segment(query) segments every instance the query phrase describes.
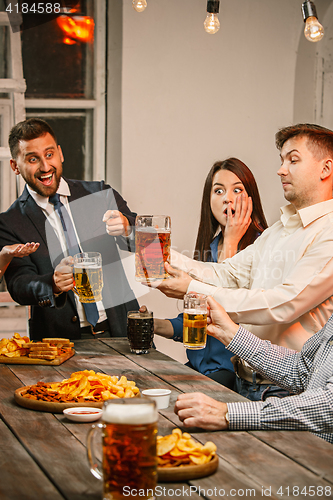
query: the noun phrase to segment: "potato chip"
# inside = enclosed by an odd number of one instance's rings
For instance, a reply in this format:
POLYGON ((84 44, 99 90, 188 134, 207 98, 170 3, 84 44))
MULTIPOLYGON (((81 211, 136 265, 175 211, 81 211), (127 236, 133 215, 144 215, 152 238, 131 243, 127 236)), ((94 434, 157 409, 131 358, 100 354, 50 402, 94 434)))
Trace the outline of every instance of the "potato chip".
POLYGON ((171 434, 171 435, 166 436, 161 440, 157 443, 157 456, 162 456, 171 451, 175 446, 178 440, 178 436, 176 435, 171 434))
POLYGON ((45 384, 41 382, 30 388, 24 397, 28 397, 37 395, 37 399, 45 401, 55 401, 62 402, 73 401, 77 402, 92 401, 103 401, 110 399, 129 397, 134 397, 140 392, 134 381, 128 381, 126 377, 122 376, 119 380, 117 376, 111 376, 101 373, 96 373, 92 370, 85 370, 72 373, 69 378, 59 382, 45 384))
POLYGON ((216 445, 210 441, 203 445, 192 438, 190 434, 184 433, 178 428, 172 430, 172 434, 165 436, 157 436, 157 446, 158 466, 163 468, 174 467, 181 467, 191 465, 201 465, 209 462, 215 454, 216 450, 216 445))

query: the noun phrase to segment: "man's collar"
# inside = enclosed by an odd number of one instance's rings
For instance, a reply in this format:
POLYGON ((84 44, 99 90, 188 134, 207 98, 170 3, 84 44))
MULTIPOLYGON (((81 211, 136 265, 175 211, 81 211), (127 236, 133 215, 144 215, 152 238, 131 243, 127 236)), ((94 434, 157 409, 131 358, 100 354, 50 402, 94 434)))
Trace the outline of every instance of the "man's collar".
POLYGON ((295 207, 291 204, 285 206, 280 208, 281 216, 281 221, 285 226, 290 217, 295 216, 301 220, 303 227, 305 227, 314 221, 323 216, 333 212, 333 198, 304 208, 299 210, 295 209, 295 207))
MULTIPOLYGON (((30 186, 26 185, 27 189, 29 193, 39 206, 45 210, 46 210, 48 203, 49 198, 40 195, 30 188, 30 186)), ((63 179, 65 178, 61 177, 59 185, 57 192, 60 196, 65 196, 69 197, 71 194, 70 189, 68 183, 63 179)))

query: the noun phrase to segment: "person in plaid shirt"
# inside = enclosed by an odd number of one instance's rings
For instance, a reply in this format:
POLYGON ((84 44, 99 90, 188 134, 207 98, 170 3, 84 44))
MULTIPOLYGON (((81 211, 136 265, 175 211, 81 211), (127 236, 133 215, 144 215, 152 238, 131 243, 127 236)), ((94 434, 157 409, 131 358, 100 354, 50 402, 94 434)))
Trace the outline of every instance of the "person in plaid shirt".
POLYGON ((207 332, 222 342, 231 351, 245 360, 256 370, 276 384, 296 394, 285 398, 270 397, 265 401, 256 401, 229 403, 219 402, 201 393, 191 393, 179 395, 175 405, 175 412, 185 426, 194 426, 209 430, 307 430, 333 444, 333 314, 324 327, 307 341, 300 352, 276 345, 259 338, 232 321, 221 305, 208 296, 209 312, 207 332))

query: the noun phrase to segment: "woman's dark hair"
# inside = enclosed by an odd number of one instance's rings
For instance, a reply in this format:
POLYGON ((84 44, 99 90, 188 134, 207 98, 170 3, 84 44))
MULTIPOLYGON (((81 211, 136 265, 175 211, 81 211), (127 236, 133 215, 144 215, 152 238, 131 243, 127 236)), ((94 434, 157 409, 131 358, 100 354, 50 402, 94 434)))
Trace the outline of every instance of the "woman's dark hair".
POLYGON ((243 162, 236 158, 230 158, 224 161, 219 161, 214 164, 207 176, 204 187, 201 208, 201 213, 199 226, 194 255, 194 259, 204 261, 210 260, 211 251, 210 245, 220 224, 214 216, 212 212, 210 203, 213 178, 216 173, 221 170, 227 170, 235 174, 243 184, 248 196, 252 198, 253 208, 251 217, 252 221, 249 227, 238 244, 238 250, 241 250, 253 243, 258 236, 258 233, 262 233, 268 226, 266 220, 262 207, 257 184, 251 171, 243 162))

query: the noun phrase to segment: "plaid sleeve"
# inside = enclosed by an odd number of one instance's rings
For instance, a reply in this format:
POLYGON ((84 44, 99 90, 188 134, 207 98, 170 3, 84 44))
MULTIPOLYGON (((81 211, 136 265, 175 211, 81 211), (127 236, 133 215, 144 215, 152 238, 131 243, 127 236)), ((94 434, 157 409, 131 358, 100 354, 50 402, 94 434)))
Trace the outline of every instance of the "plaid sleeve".
POLYGON ((302 394, 283 398, 270 397, 264 402, 249 402, 227 403, 229 415, 229 430, 304 430, 309 431, 326 440, 333 443, 333 379, 331 379, 325 387, 306 391, 302 394))
POLYGON ((244 360, 251 365, 252 368, 271 380, 276 384, 293 392, 298 393, 304 391, 307 386, 308 378, 312 368, 315 355, 321 344, 324 329, 321 330, 307 341, 300 353, 296 351, 280 346, 273 344, 269 341, 260 339, 240 326, 236 334, 233 339, 227 347, 231 351, 238 355, 244 360))

